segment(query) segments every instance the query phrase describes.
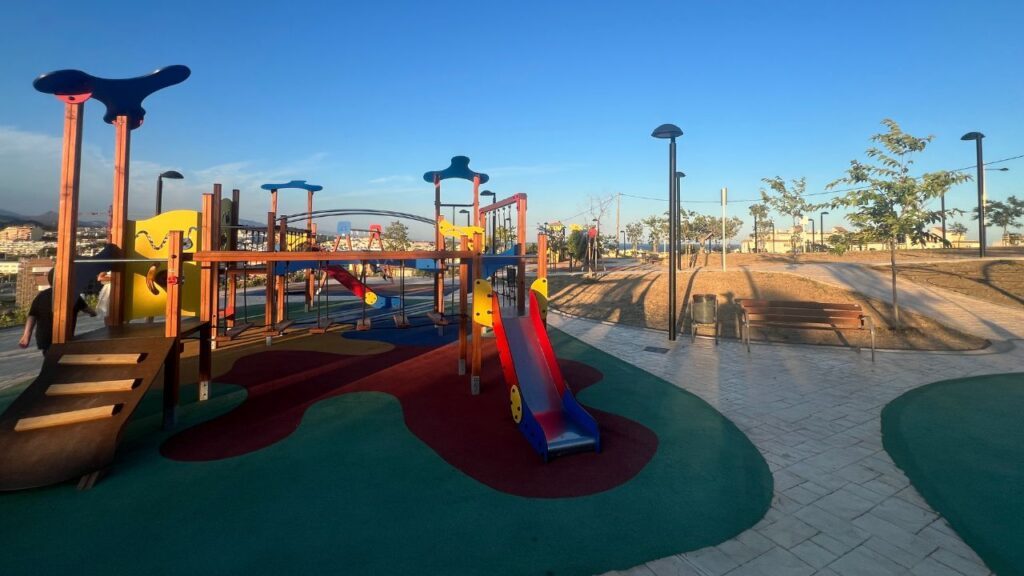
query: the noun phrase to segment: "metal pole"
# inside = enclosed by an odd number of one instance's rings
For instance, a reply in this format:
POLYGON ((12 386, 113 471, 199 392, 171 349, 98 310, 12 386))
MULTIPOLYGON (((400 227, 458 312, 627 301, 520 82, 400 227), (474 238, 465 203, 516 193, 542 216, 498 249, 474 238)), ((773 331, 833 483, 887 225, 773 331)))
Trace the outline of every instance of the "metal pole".
POLYGON ((156 191, 156 205, 155 214, 157 215, 161 214, 162 210, 162 175, 158 176, 158 181, 156 191))
POLYGON ((674 136, 670 141, 669 152, 669 197, 670 203, 669 216, 670 220, 669 225, 669 257, 670 261, 669 270, 668 300, 669 340, 676 341, 677 304, 676 299, 676 269, 675 262, 677 254, 677 241, 678 209, 676 191, 677 180, 676 175, 676 141, 674 136))
POLYGON ((986 235, 986 204, 985 181, 982 144, 982 137, 977 137, 976 142, 977 170, 979 213, 979 256, 983 258, 986 256, 986 246, 987 242, 986 235))
POLYGON ((946 235, 946 221, 945 198, 945 194, 943 193, 940 198, 941 222, 941 230, 943 243, 943 247, 945 247, 947 242, 946 235))
POLYGON ((810 251, 814 251, 815 240, 816 236, 816 228, 815 223, 813 220, 813 214, 809 220, 810 225, 812 229, 811 231, 812 235, 810 247, 810 251))
POLYGON ((726 271, 726 216, 727 194, 727 188, 723 187, 721 190, 722 214, 722 240, 721 245, 722 255, 721 259, 722 267, 722 272, 726 271))
POLYGON ((820 235, 821 237, 821 242, 824 247, 825 244, 824 237, 823 216, 826 214, 823 212, 819 214, 819 228, 821 231, 820 235))
POLYGON ((615 253, 615 257, 619 259, 620 253, 620 247, 618 244, 618 239, 620 228, 620 219, 621 197, 621 193, 618 193, 616 198, 617 202, 616 207, 616 221, 615 225, 616 229, 616 242, 617 244, 615 253))

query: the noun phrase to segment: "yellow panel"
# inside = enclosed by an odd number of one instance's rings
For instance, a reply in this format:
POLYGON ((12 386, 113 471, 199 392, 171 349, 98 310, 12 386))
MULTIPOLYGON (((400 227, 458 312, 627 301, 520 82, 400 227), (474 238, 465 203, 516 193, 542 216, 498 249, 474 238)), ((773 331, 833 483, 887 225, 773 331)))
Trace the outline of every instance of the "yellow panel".
POLYGON ((546 321, 546 316, 548 309, 548 283, 546 278, 537 278, 531 285, 530 290, 535 294, 537 302, 539 306, 539 314, 542 319, 546 321))
POLYGON ((493 316, 492 287, 489 281, 478 279, 474 281, 473 294, 473 319, 476 323, 486 327, 493 327, 493 316))
MULTIPOLYGON (((129 222, 125 234, 129 240, 127 258, 167 258, 167 234, 172 230, 182 230, 184 237, 183 252, 193 253, 200 249, 200 230, 201 216, 199 212, 186 210, 177 210, 163 213, 150 219, 129 222)), ((163 316, 165 312, 166 294, 164 287, 159 283, 150 284, 147 280, 151 266, 157 266, 156 271, 166 273, 166 263, 153 263, 137 262, 125 264, 126 280, 126 315, 128 319, 163 316)), ((185 262, 183 266, 184 283, 181 288, 182 296, 182 312, 184 316, 198 316, 200 296, 200 272, 198 263, 185 262)))

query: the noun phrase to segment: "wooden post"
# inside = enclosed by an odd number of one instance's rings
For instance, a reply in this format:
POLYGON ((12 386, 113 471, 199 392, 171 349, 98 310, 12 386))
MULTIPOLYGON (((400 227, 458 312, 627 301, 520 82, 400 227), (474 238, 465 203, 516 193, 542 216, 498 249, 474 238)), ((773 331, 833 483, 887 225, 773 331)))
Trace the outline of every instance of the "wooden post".
MULTIPOLYGON (((482 326, 475 322, 471 322, 471 345, 472 349, 470 375, 471 373, 471 395, 477 395, 480 393, 480 379, 482 359, 482 326)), ((483 274, 482 265, 483 235, 475 232, 473 239, 474 252, 473 261, 473 281, 481 279, 483 274)))
MULTIPOLYGON (((279 322, 287 319, 287 291, 288 275, 287 273, 276 278, 276 317, 279 322)), ((281 252, 288 251, 287 238, 287 220, 283 217, 279 217, 279 246, 281 252)))
MULTIPOLYGON (((274 274, 274 269, 275 263, 267 260, 266 264, 265 309, 264 328, 265 332, 269 333, 273 332, 275 306, 274 305, 273 291, 275 283, 274 274)), ((275 252, 276 222, 276 213, 270 210, 267 217, 266 252, 275 252)), ((276 202, 276 191, 272 191, 272 207, 276 202)), ((267 343, 269 346, 269 335, 267 343)))
POLYGON ((537 236, 537 278, 547 278, 547 235, 542 233, 537 236))
MULTIPOLYGON (((310 244, 309 248, 312 249, 316 242, 316 231, 312 220, 313 202, 313 196, 314 192, 311 190, 307 190, 307 228, 308 240, 310 244)), ((308 313, 311 309, 315 290, 315 276, 314 269, 310 268, 307 272, 305 298, 304 296, 305 305, 305 309, 308 313)))
MULTIPOLYGON (((434 176, 435 200, 435 251, 442 251, 445 249, 444 238, 440 230, 439 220, 441 215, 441 181, 439 175, 435 173, 434 176)), ((435 311, 443 317, 444 313, 444 303, 443 260, 439 260, 437 269, 434 279, 434 305, 435 311)))
POLYGON ((76 237, 84 102, 66 102, 62 152, 61 187, 59 194, 59 204, 56 259, 54 270, 54 280, 52 288, 53 310, 52 343, 61 345, 71 340, 73 336, 74 316, 74 305, 77 299, 74 289, 75 283, 73 263, 76 253, 76 237))
POLYGON ((526 283, 525 274, 526 268, 525 264, 526 246, 526 217, 527 203, 525 194, 521 194, 517 196, 517 232, 519 248, 518 253, 520 257, 517 264, 517 286, 516 290, 517 302, 517 314, 521 316, 526 313, 526 283))
POLYGON ((167 264, 167 284, 165 310, 165 337, 176 339, 165 362, 164 371, 163 410, 163 427, 168 430, 175 425, 180 385, 180 335, 181 301, 180 287, 183 280, 182 269, 182 231, 175 230, 169 232, 167 264))
MULTIPOLYGON (((311 309, 316 293, 317 278, 316 269, 310 268, 307 275, 306 304, 306 309, 308 313, 311 309)), ((310 229, 311 240, 312 244, 310 248, 319 247, 316 240, 317 236, 317 223, 309 223, 310 229)))
MULTIPOLYGON (((465 375, 468 356, 468 346, 467 323, 469 320, 468 297, 469 289, 469 281, 468 277, 469 271, 469 264, 465 258, 461 258, 459 266, 460 281, 459 292, 459 369, 459 375, 465 375)), ((462 250, 469 250, 469 240, 466 235, 462 235, 460 239, 462 250)))
MULTIPOLYGON (((200 297, 199 318, 200 322, 211 322, 213 315, 212 310, 216 303, 217 297, 215 288, 211 289, 212 283, 212 262, 202 262, 200 266, 200 297)), ((200 245, 202 250, 211 249, 214 245, 213 237, 214 227, 213 222, 214 212, 213 207, 215 194, 203 193, 202 198, 201 230, 200 245)))
MULTIPOLYGON (((112 201, 110 230, 111 244, 114 246, 116 257, 124 257, 126 253, 125 231, 127 224, 127 209, 129 186, 130 140, 131 131, 129 118, 125 116, 117 116, 114 121, 115 135, 113 200, 112 201)), ((112 264, 111 269, 110 293, 106 323, 109 327, 124 323, 124 305, 126 284, 123 264, 112 264)))
MULTIPOLYGON (((227 248, 221 244, 221 211, 222 189, 221 184, 215 183, 213 189, 212 213, 211 218, 211 231, 212 245, 219 251, 227 248)), ((210 319, 211 326, 215 327, 219 325, 220 311, 220 294, 219 290, 220 278, 220 262, 212 262, 209 281, 209 288, 211 296, 210 319)))

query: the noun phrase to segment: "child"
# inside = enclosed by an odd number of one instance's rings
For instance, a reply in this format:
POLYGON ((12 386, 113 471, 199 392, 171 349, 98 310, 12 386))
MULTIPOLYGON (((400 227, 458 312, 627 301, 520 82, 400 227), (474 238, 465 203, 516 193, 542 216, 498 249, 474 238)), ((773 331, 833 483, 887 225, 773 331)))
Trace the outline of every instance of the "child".
MULTIPOLYGON (((50 287, 38 293, 32 302, 22 337, 19 342, 20 348, 27 348, 31 340, 33 331, 35 331, 37 347, 45 354, 52 342, 53 308, 53 292, 52 288, 54 272, 51 268, 47 277, 50 287)), ((84 311, 92 317, 97 315, 95 311, 89 308, 80 294, 75 303, 72 320, 72 334, 74 330, 75 321, 79 312, 84 311)))

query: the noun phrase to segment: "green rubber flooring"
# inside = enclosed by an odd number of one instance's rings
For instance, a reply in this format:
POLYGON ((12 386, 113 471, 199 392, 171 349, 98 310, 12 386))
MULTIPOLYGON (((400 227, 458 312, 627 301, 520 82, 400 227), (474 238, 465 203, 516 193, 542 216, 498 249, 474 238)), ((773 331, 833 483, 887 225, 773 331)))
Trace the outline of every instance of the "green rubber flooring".
POLYGON ((889 404, 882 412, 883 445, 928 503, 944 517, 968 545, 972 547, 993 571, 1001 575, 1024 574, 1024 373, 972 377, 939 382, 910 391, 889 404))
MULTIPOLYGON (((286 439, 258 451, 225 460, 181 463, 160 457, 159 397, 151 398, 130 425, 113 472, 90 491, 77 492, 73 484, 0 495, 0 544, 3 548, 2 574, 417 574, 596 574, 719 543, 756 524, 769 508, 774 483, 766 463, 744 433, 701 399, 558 331, 551 330, 557 356, 589 364, 603 373, 605 379, 579 393, 581 403, 638 421, 658 435, 658 451, 634 479, 611 490, 579 498, 530 499, 499 492, 476 481, 449 465, 405 427, 399 401, 385 393, 356 393, 330 398, 311 407, 297 430, 286 439)), ((230 410, 244 400, 244 390, 214 383, 215 397, 206 403, 184 406, 178 431, 230 410)), ((12 391, 0 396, 0 409, 11 401, 12 391)))

